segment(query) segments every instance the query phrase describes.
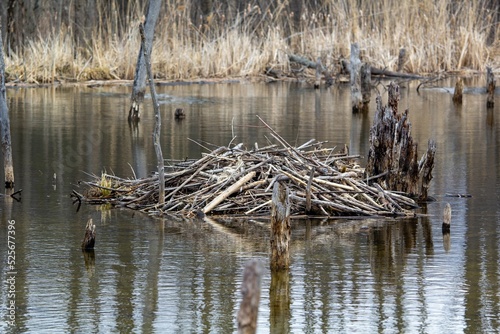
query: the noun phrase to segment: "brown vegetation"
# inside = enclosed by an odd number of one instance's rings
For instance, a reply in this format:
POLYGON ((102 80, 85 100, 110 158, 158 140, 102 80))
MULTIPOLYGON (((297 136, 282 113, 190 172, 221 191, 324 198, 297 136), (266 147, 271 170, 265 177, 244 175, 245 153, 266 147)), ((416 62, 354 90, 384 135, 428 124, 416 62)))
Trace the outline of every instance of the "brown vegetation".
MULTIPOLYGON (((407 1, 385 0, 361 2, 350 0, 340 2, 320 1, 243 1, 219 2, 208 0, 188 0, 181 3, 170 0, 164 2, 157 26, 152 56, 154 73, 157 79, 176 80, 190 80, 198 78, 210 78, 256 76, 264 73, 267 68, 289 71, 289 53, 299 54, 311 59, 321 58, 324 66, 333 70, 341 57, 348 57, 351 43, 359 43, 362 60, 376 67, 397 70, 400 49, 406 49, 404 71, 416 73, 469 70, 484 70, 488 63, 497 69, 500 64, 497 45, 492 42, 499 40, 499 3, 492 0, 474 0, 465 2, 452 0, 411 0, 407 1)), ((146 1, 105 0, 85 0, 66 3, 53 0, 10 0, 1 2, 0 7, 6 44, 8 81, 36 83, 79 81, 95 79, 133 79, 140 42, 138 25, 145 12, 146 1)))

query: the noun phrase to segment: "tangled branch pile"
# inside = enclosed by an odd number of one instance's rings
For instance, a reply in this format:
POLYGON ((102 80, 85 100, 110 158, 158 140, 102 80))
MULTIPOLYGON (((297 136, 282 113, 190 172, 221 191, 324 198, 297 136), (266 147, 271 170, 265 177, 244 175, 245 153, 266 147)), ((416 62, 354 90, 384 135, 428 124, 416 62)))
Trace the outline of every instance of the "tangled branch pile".
MULTIPOLYGON (((245 149, 243 143, 232 147, 219 147, 198 160, 178 161, 170 161, 170 166, 165 168, 165 203, 158 206, 158 174, 142 179, 123 179, 112 175, 104 174, 91 182, 81 182, 89 187, 81 194, 73 191, 73 196, 82 201, 94 204, 110 204, 147 212, 151 214, 178 213, 189 216, 198 214, 225 215, 269 215, 272 194, 272 185, 278 180, 286 183, 289 190, 291 207, 291 215, 316 215, 325 216, 358 215, 368 216, 379 215, 413 215, 412 209, 418 207, 412 199, 401 193, 385 190, 376 183, 370 184, 364 177, 364 169, 355 162, 360 156, 350 156, 347 149, 342 152, 334 153, 334 148, 323 148, 325 142, 320 142, 313 139, 298 147, 293 147, 271 129, 272 135, 279 143, 260 148, 256 145, 250 150, 245 149)), ((376 181, 376 175, 370 179, 376 181)))

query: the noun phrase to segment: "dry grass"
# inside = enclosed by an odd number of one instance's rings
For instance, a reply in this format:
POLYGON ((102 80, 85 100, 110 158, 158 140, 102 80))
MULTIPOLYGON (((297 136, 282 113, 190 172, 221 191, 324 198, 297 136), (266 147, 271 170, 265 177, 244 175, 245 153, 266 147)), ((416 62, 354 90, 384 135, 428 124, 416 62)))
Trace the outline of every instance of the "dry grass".
MULTIPOLYGON (((374 66, 395 70, 400 48, 405 48, 409 57, 404 70, 416 73, 434 73, 444 71, 484 71, 487 64, 500 67, 499 46, 494 44, 488 45, 488 38, 500 38, 500 28, 495 24, 496 12, 486 9, 487 0, 456 1, 450 0, 414 0, 402 1, 392 0, 366 1, 358 7, 356 0, 326 1, 314 10, 304 9, 298 20, 286 6, 286 2, 274 2, 273 10, 249 6, 245 11, 231 17, 217 8, 198 26, 193 26, 189 11, 189 0, 186 6, 175 6, 171 0, 165 4, 157 26, 152 58, 154 71, 158 78, 170 80, 254 76, 262 74, 267 65, 287 70, 289 65, 287 54, 296 53, 314 59, 321 55, 324 64, 334 67, 340 57, 348 57, 351 43, 360 43, 363 58, 374 66)), ((75 44, 71 29, 67 27, 26 42, 22 51, 11 54, 6 60, 7 80, 34 83, 45 83, 59 80, 80 81, 95 79, 133 79, 139 46, 138 24, 143 9, 134 6, 130 13, 131 21, 124 21, 114 15, 108 15, 108 21, 93 33, 83 46, 75 44)))

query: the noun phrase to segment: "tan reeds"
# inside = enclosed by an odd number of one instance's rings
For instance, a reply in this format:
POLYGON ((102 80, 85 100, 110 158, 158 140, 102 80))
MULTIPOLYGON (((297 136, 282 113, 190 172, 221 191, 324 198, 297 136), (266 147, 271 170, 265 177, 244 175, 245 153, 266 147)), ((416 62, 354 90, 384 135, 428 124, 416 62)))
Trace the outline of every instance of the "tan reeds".
MULTIPOLYGON (((159 79, 178 80, 184 79, 253 76, 261 75, 267 66, 285 68, 289 66, 287 53, 301 54, 312 59, 322 56, 325 66, 333 66, 340 56, 348 56, 351 43, 356 42, 361 46, 363 60, 376 67, 396 70, 399 50, 403 47, 409 52, 405 70, 409 72, 424 73, 444 71, 477 70, 483 71, 488 63, 494 67, 500 66, 497 46, 487 44, 487 39, 500 36, 496 12, 488 0, 475 0, 464 2, 449 0, 416 0, 400 1, 394 0, 364 1, 348 0, 336 3, 320 2, 313 8, 305 6, 298 19, 285 2, 269 2, 269 8, 259 8, 255 3, 238 14, 234 8, 223 8, 221 3, 207 17, 200 17, 193 23, 192 13, 194 5, 190 0, 181 6, 172 1, 166 1, 157 26, 152 58, 154 71, 159 79)), ((117 0, 109 1, 97 1, 97 14, 100 23, 84 41, 77 44, 73 27, 63 26, 51 27, 44 23, 38 36, 28 36, 22 48, 9 52, 6 61, 8 80, 36 83, 53 82, 57 80, 132 79, 139 48, 138 23, 144 12, 142 6, 131 4, 123 18, 117 14, 117 0)))

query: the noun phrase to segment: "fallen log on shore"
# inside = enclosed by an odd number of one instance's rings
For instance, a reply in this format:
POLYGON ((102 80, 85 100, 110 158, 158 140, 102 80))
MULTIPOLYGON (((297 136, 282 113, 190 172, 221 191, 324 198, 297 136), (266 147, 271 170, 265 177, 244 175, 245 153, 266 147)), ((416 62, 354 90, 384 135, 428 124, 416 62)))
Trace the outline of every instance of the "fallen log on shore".
POLYGON ((196 160, 178 161, 166 161, 169 166, 165 167, 165 196, 163 204, 159 204, 158 193, 158 172, 144 179, 125 179, 112 175, 104 174, 91 181, 80 181, 86 187, 82 193, 73 190, 72 196, 86 203, 95 204, 109 204, 155 214, 173 213, 191 217, 201 213, 217 216, 231 215, 260 216, 269 216, 273 185, 278 179, 286 184, 290 192, 290 216, 410 216, 414 215, 412 209, 419 207, 414 200, 402 193, 382 189, 372 177, 370 185, 364 178, 365 170, 356 162, 359 157, 348 152, 335 152, 335 148, 324 147, 326 143, 313 139, 297 147, 292 147, 261 119, 278 143, 246 150, 242 143, 232 147, 219 147, 196 160))

